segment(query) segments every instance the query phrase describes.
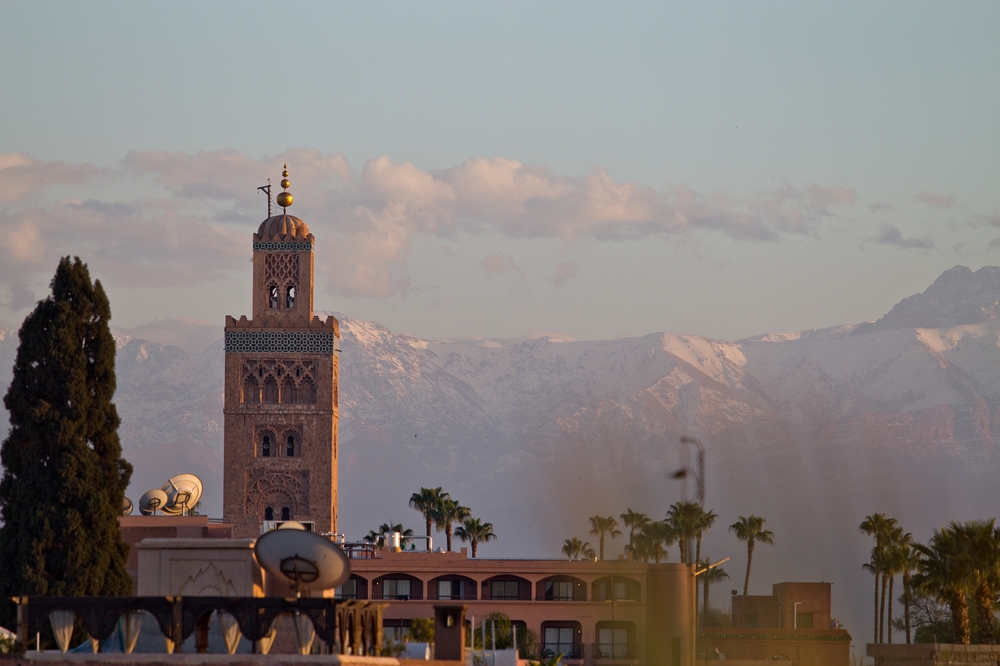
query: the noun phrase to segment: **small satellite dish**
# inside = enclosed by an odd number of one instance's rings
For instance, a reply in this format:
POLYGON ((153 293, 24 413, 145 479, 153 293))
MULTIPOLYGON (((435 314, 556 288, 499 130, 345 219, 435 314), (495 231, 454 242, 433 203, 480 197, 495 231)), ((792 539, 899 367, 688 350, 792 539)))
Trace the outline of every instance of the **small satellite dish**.
POLYGON ((303 529, 287 526, 287 522, 280 528, 266 533, 257 539, 254 550, 257 561, 268 573, 286 582, 295 589, 297 594, 304 590, 325 590, 337 587, 350 577, 350 562, 340 547, 323 537, 303 529))
POLYGON ((134 508, 132 500, 127 497, 123 497, 122 511, 120 515, 126 516, 131 514, 134 508))
POLYGON ((149 515, 155 513, 156 510, 161 510, 167 503, 167 495, 163 490, 156 489, 145 492, 140 499, 140 512, 143 515, 149 515))
POLYGON ((305 525, 298 521, 293 521, 285 521, 279 525, 277 529, 288 529, 301 530, 308 531, 305 525))
POLYGON ((203 484, 200 478, 192 474, 180 474, 169 479, 162 488, 163 492, 167 495, 168 501, 163 511, 170 514, 181 514, 197 505, 201 498, 203 491, 203 484))

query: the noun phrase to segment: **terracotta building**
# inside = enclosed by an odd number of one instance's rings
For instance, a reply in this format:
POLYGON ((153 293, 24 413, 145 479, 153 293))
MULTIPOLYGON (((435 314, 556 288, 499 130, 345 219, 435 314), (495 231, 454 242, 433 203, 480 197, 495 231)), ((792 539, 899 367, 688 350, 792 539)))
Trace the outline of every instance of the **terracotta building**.
POLYGON ((701 631, 699 650, 711 659, 723 654, 728 661, 786 661, 809 666, 845 666, 849 663, 851 635, 831 616, 831 584, 787 582, 773 585, 772 595, 733 595, 732 600, 732 628, 707 628, 701 631))
POLYGON ((433 617, 433 606, 451 602, 465 604, 467 621, 497 611, 506 614, 515 625, 531 629, 539 639, 541 650, 567 655, 563 663, 580 665, 615 664, 694 666, 695 589, 693 568, 680 564, 648 564, 623 561, 581 561, 526 559, 469 559, 464 548, 459 553, 379 550, 375 559, 352 559, 352 578, 336 592, 341 598, 392 600, 384 612, 383 631, 387 637, 402 638, 414 617, 433 617))
MULTIPOLYGON (((224 519, 233 525, 233 537, 256 537, 264 520, 296 520, 309 523, 316 532, 336 532, 337 507, 338 348, 339 326, 335 317, 321 318, 313 314, 314 258, 316 242, 304 221, 285 212, 265 219, 252 239, 253 264, 252 319, 226 317, 225 340, 224 473, 224 519)), ((278 205, 291 206, 291 195, 286 191, 278 195, 278 205)), ((281 187, 288 188, 287 169, 281 187)))

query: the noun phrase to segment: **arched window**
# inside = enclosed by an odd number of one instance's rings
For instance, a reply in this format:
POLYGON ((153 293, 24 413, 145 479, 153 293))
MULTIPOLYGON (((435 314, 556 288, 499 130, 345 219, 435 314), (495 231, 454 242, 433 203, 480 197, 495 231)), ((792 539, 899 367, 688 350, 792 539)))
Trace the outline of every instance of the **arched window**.
POLYGON ((245 403, 254 404, 259 403, 259 393, 257 381, 252 376, 247 378, 243 388, 243 394, 241 397, 241 402, 245 403))
POLYGON ((272 507, 266 507, 264 514, 264 520, 269 521, 274 521, 274 511, 272 507))
POLYGON ((291 376, 287 376, 282 384, 281 395, 281 402, 286 403, 293 404, 297 402, 297 390, 293 380, 292 380, 291 376))
POLYGON ((299 388, 299 398, 301 403, 312 404, 317 401, 315 385, 310 378, 306 378, 301 384, 299 388))
POLYGON ((264 435, 262 442, 262 457, 271 457, 271 437, 268 435, 264 435))
POLYGON ((296 287, 293 285, 289 285, 286 289, 286 309, 294 309, 296 300, 296 287))
POLYGON ((277 285, 272 284, 269 288, 269 308, 274 309, 279 309, 279 290, 277 285))
POLYGON ((286 443, 286 457, 295 457, 295 439, 294 435, 288 435, 286 443))
POLYGON ((281 512, 281 521, 287 521, 291 520, 291 515, 289 507, 282 507, 281 512))
POLYGON ((263 403, 278 403, 278 397, 277 384, 274 379, 269 377, 269 378, 265 380, 263 389, 263 403))

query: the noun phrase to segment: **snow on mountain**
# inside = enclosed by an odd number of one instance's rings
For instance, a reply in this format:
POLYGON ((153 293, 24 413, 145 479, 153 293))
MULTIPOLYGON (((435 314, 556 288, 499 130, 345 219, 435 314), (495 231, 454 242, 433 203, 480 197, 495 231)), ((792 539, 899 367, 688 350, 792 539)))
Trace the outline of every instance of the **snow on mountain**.
MULTIPOLYGON (((395 334, 380 325, 341 316, 340 529, 354 536, 390 519, 419 527, 407 500, 420 486, 442 486, 494 526, 501 539, 485 554, 557 556, 563 538, 586 535, 589 514, 618 514, 628 506, 657 516, 681 497, 682 485, 667 478, 681 463, 680 434, 697 435, 707 446, 708 502, 726 524, 750 512, 766 516, 779 542, 754 562, 762 586, 782 579, 834 579, 848 586, 868 586, 859 567, 869 545, 855 533, 862 516, 875 511, 891 512, 920 540, 945 521, 997 514, 993 491, 1000 433, 1000 268, 954 267, 923 292, 900 302, 878 322, 756 337, 732 343, 688 335, 657 334, 609 341, 569 342, 543 338, 508 344, 433 341, 395 334)), ((223 366, 222 340, 200 355, 138 339, 119 338, 117 400, 125 455, 137 467, 129 494, 134 497, 179 472, 196 472, 206 480, 205 508, 213 515, 221 514, 223 366)), ((741 566, 739 546, 721 527, 707 536, 706 553, 734 556, 733 571, 741 566)), ((17 344, 16 330, 0 330, 0 384, 8 384, 17 344)))

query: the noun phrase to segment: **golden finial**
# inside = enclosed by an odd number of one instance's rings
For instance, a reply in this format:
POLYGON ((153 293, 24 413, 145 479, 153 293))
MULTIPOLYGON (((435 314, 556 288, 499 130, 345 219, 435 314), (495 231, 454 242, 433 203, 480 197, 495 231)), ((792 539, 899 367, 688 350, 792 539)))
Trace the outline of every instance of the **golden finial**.
POLYGON ((280 184, 285 191, 278 194, 276 198, 277 203, 285 209, 293 204, 293 196, 287 190, 290 185, 290 181, 288 179, 288 175, 287 164, 285 164, 282 173, 283 178, 280 184))

